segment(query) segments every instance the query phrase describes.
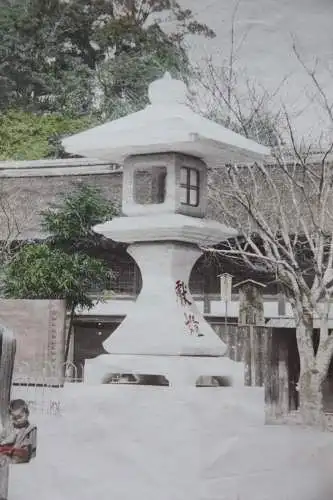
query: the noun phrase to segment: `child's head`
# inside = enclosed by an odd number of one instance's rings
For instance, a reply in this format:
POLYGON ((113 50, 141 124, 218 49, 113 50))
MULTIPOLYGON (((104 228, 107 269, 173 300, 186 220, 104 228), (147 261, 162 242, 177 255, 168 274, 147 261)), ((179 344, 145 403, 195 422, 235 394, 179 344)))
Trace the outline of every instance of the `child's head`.
POLYGON ((9 411, 14 427, 21 427, 27 424, 29 415, 29 411, 27 403, 23 400, 21 399, 11 400, 9 407, 9 411))

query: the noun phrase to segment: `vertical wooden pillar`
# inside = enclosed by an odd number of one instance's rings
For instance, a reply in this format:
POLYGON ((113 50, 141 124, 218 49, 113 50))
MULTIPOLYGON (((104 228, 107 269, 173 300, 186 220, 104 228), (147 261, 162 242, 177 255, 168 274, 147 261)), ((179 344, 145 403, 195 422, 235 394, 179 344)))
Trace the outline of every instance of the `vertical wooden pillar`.
POLYGON ((288 358, 288 347, 286 334, 282 331, 280 331, 278 351, 278 359, 279 381, 279 393, 278 412, 278 416, 283 416, 288 414, 289 410, 289 381, 288 358))
POLYGON ((211 289, 211 273, 207 272, 204 274, 203 293, 203 310, 204 314, 210 314, 211 312, 211 304, 209 296, 211 289))
POLYGON ((280 420, 283 421, 285 416, 287 416, 291 408, 290 399, 289 362, 290 354, 288 332, 280 328, 269 329, 270 333, 267 340, 266 349, 266 356, 265 393, 265 403, 266 423, 275 423, 280 420))
POLYGON ((279 397, 279 374, 278 355, 279 357, 278 348, 278 330, 269 328, 266 333, 265 340, 265 377, 264 375, 265 383, 264 385, 265 389, 265 420, 268 424, 272 423, 276 420, 279 397))
POLYGON ((134 297, 137 297, 140 287, 140 272, 136 264, 137 263, 134 263, 133 272, 132 295, 133 294, 134 297))
POLYGON ((239 290, 239 312, 238 323, 241 325, 248 325, 263 326, 265 323, 263 301, 263 291, 266 285, 252 280, 247 280, 233 286, 239 290))
POLYGON ((239 292, 239 312, 238 321, 239 327, 243 327, 247 326, 247 329, 243 328, 245 335, 244 344, 245 380, 245 385, 252 386, 262 386, 264 381, 263 366, 264 358, 263 333, 265 322, 264 315, 263 292, 266 285, 252 280, 246 280, 235 285, 234 288, 238 288, 239 292))
MULTIPOLYGON (((11 421, 10 423, 9 407, 13 377, 13 371, 16 352, 16 341, 12 332, 3 327, 0 327, 0 417, 1 431, 6 435, 10 430, 11 421)), ((0 465, 0 499, 7 500, 8 498, 9 477, 10 467, 8 457, 1 456, 0 465)))
POLYGON ((278 295, 278 316, 285 316, 286 314, 286 302, 285 297, 283 293, 279 292, 278 295))

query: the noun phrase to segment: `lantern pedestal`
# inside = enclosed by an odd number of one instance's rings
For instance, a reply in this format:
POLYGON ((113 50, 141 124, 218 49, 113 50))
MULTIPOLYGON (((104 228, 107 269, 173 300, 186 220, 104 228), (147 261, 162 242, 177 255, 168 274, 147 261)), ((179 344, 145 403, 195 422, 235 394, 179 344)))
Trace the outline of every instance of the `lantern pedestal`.
POLYGON ((132 310, 121 324, 104 344, 104 348, 111 353, 86 361, 85 380, 89 383, 101 383, 109 373, 123 373, 165 375, 171 385, 194 385, 199 376, 230 376, 229 360, 221 359, 226 351, 226 347, 199 311, 188 288, 189 277, 192 267, 202 253, 197 245, 178 242, 143 242, 130 245, 128 249, 129 254, 134 258, 141 270, 143 282, 142 290, 132 310))

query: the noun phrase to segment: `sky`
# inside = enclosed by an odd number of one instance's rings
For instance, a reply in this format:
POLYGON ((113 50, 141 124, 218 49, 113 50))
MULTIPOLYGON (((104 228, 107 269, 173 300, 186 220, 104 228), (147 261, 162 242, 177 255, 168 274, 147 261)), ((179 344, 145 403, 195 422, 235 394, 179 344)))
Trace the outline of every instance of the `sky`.
POLYGON ((286 81, 275 98, 273 106, 277 110, 283 102, 292 116, 299 136, 313 137, 318 134, 319 123, 325 124, 325 116, 317 104, 310 104, 313 89, 301 66, 292 52, 292 40, 295 39, 298 49, 304 60, 310 67, 314 67, 315 59, 319 59, 317 75, 333 104, 333 0, 241 0, 237 2, 233 0, 181 0, 182 6, 192 9, 198 20, 205 23, 215 31, 217 36, 212 41, 199 37, 192 37, 188 40, 190 55, 193 61, 201 63, 207 55, 212 55, 217 65, 228 55, 230 46, 230 31, 232 14, 238 2, 236 21, 236 41, 241 39, 246 33, 246 39, 238 54, 239 68, 246 71, 247 75, 270 93, 274 93, 287 76, 286 81))

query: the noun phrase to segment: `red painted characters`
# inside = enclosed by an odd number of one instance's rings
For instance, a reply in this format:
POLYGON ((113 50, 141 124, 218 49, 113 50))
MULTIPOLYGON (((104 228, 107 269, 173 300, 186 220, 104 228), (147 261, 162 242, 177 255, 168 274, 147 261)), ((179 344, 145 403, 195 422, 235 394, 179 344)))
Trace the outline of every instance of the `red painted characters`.
POLYGON ((184 281, 178 280, 176 282, 175 289, 178 300, 179 299, 182 306, 191 305, 192 305, 192 303, 187 297, 188 291, 184 281))

